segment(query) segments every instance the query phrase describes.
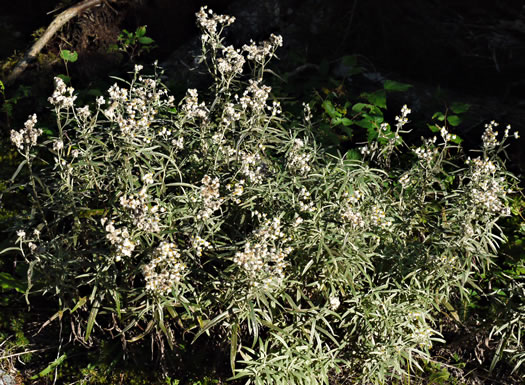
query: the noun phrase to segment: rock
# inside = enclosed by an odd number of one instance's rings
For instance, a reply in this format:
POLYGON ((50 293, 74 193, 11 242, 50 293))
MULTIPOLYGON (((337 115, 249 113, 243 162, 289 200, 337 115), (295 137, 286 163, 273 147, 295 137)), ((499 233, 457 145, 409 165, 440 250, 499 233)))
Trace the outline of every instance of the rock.
POLYGON ((16 378, 11 375, 10 375, 1 369, 0 370, 0 385, 16 385, 16 378))

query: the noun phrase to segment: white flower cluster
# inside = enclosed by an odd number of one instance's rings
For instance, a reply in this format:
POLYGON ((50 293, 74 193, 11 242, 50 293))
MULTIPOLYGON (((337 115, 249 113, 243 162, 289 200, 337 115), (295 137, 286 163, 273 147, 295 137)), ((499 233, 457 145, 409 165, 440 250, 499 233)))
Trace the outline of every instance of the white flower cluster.
POLYGON ((401 184, 402 188, 406 189, 412 182, 412 181, 409 174, 407 173, 406 173, 400 178, 399 179, 399 183, 401 184))
POLYGON ((62 140, 58 139, 54 141, 53 142, 53 150, 57 152, 60 152, 64 147, 64 142, 62 140))
POLYGON ((73 95, 75 89, 71 87, 66 87, 66 85, 62 79, 58 77, 54 77, 55 84, 55 88, 54 92, 51 97, 48 98, 49 103, 59 108, 64 108, 73 107, 74 103, 78 96, 73 95))
POLYGON ((510 210, 507 206, 504 200, 508 191, 504 184, 506 178, 495 176, 498 168, 491 160, 478 158, 472 159, 468 158, 466 162, 471 168, 471 177, 469 193, 474 204, 478 207, 492 213, 498 213, 504 215, 510 215, 510 210))
POLYGON ((24 128, 18 131, 11 130, 10 136, 11 140, 15 145, 19 149, 23 151, 26 145, 28 150, 32 146, 36 145, 38 137, 42 134, 42 129, 35 129, 35 125, 37 122, 37 118, 36 114, 32 114, 24 124, 24 128))
MULTIPOLYGON (((174 98, 170 96, 166 98, 168 91, 159 87, 155 79, 138 76, 138 80, 133 82, 130 89, 122 88, 115 84, 108 89, 110 103, 109 107, 102 111, 109 121, 117 123, 124 139, 128 141, 139 139, 146 144, 150 143, 155 134, 149 130, 158 112, 158 108, 162 106, 173 107, 174 98)), ((97 99, 97 104, 99 107, 106 103, 102 97, 97 99)))
POLYGON ((340 300, 338 296, 333 296, 329 298, 330 306, 331 310, 333 310, 334 311, 338 309, 340 305, 340 300))
POLYGON ((298 197, 299 212, 307 212, 311 213, 315 211, 316 209, 314 202, 311 199, 311 193, 303 186, 299 192, 298 197))
POLYGON ((219 209, 224 199, 220 197, 220 191, 219 193, 220 185, 219 180, 216 176, 213 180, 210 176, 206 175, 201 179, 202 185, 200 195, 203 204, 203 208, 199 212, 197 216, 197 220, 205 220, 209 219, 214 212, 219 209))
POLYGON ((239 121, 241 117, 241 113, 239 112, 235 109, 235 105, 229 102, 224 105, 222 122, 227 126, 231 125, 234 122, 239 121))
POLYGON ((364 221, 361 213, 355 209, 351 207, 348 206, 343 208, 341 215, 342 219, 346 222, 351 224, 351 226, 355 228, 364 227, 365 223, 364 221))
MULTIPOLYGON (((503 138, 502 142, 498 141, 497 137, 499 132, 494 130, 500 125, 496 122, 492 121, 485 125, 485 130, 482 136, 483 146, 483 150, 492 150, 507 139, 509 137, 511 126, 507 125, 505 129, 503 138)), ((513 137, 516 139, 520 138, 518 130, 513 133, 513 137)))
POLYGON ((303 102, 303 109, 304 119, 306 123, 308 123, 310 122, 312 118, 312 114, 311 109, 309 104, 303 102))
POLYGON ((424 145, 413 150, 417 157, 422 160, 426 161, 428 165, 429 164, 431 163, 434 157, 438 152, 438 148, 433 147, 433 145, 438 140, 435 136, 431 139, 426 139, 424 145))
POLYGON ((245 181, 246 180, 242 179, 235 183, 231 183, 227 185, 227 189, 231 191, 232 189, 232 199, 234 203, 238 204, 242 203, 239 197, 243 194, 245 181))
POLYGON ((285 258, 291 253, 292 249, 288 247, 284 248, 276 246, 276 243, 285 241, 285 235, 281 230, 281 223, 279 217, 274 219, 265 221, 261 227, 253 233, 254 242, 246 242, 243 251, 239 251, 235 254, 234 263, 243 268, 252 281, 255 286, 261 285, 265 290, 280 285, 284 277, 284 270, 286 266, 285 258))
POLYGON ((431 338, 434 333, 434 331, 430 328, 426 326, 422 327, 418 327, 411 335, 411 338, 418 344, 422 347, 425 348, 429 349, 432 347, 432 343, 431 338))
MULTIPOLYGON (((147 193, 147 188, 144 186, 137 195, 132 195, 128 197, 124 195, 120 197, 120 205, 129 211, 134 225, 141 230, 152 233, 158 233, 160 230, 159 205, 154 205, 150 206, 147 202, 151 199, 147 193)), ((146 174, 145 182, 150 181, 151 175, 146 174)))
MULTIPOLYGON (((511 128, 511 124, 507 125, 504 134, 504 139, 508 138, 511 128)), ((513 133, 513 135, 515 139, 519 139, 520 138, 518 130, 513 133)))
POLYGON ((238 99, 241 106, 244 111, 249 107, 255 112, 261 111, 266 108, 266 102, 268 98, 271 91, 271 87, 266 85, 260 85, 261 80, 256 80, 250 79, 249 84, 245 91, 243 92, 243 96, 239 98, 237 94, 234 99, 238 99))
POLYGON ((232 45, 223 48, 222 51, 223 57, 217 59, 217 70, 224 75, 228 77, 232 77, 239 74, 242 74, 245 61, 245 57, 241 54, 239 49, 236 50, 232 45))
POLYGON ((235 22, 235 17, 231 16, 223 15, 216 15, 212 10, 207 8, 207 6, 203 6, 196 14, 197 19, 197 23, 210 35, 214 36, 218 33, 217 28, 219 24, 223 26, 228 26, 235 22))
POLYGON ((313 157, 312 154, 307 153, 305 147, 304 141, 300 139, 295 139, 294 144, 287 156, 287 166, 291 172, 301 175, 306 175, 311 169, 310 163, 313 157))
POLYGON ((264 65, 273 57, 276 50, 283 45, 283 40, 281 36, 277 35, 271 34, 269 40, 264 41, 260 44, 256 44, 252 39, 249 45, 243 45, 243 51, 247 52, 247 56, 248 60, 252 60, 261 65, 264 65))
POLYGON ((404 105, 401 110, 401 116, 396 116, 395 119, 397 121, 396 126, 399 129, 403 126, 408 123, 408 121, 407 116, 411 113, 411 109, 408 108, 407 105, 404 105))
POLYGON ((79 119, 85 121, 91 116, 91 112, 88 105, 85 106, 80 108, 76 108, 76 112, 79 119))
POLYGON ((163 242, 155 249, 152 260, 148 264, 143 266, 142 268, 146 283, 145 288, 152 293, 160 295, 167 295, 175 284, 179 283, 183 277, 183 273, 186 268, 185 264, 181 261, 181 257, 176 245, 170 242, 163 242))
POLYGON ((384 210, 378 206, 374 206, 370 215, 370 220, 373 225, 378 226, 382 228, 388 228, 392 225, 392 221, 386 219, 386 215, 384 210))
POLYGON ((451 140, 454 140, 458 137, 454 134, 450 134, 448 130, 444 126, 440 128, 440 133, 444 141, 447 142, 451 140))
POLYGON ((483 146, 484 150, 490 150, 495 148, 499 143, 497 139, 498 131, 493 130, 500 125, 497 122, 493 121, 489 122, 491 123, 485 124, 485 130, 482 136, 483 146))
POLYGON ((351 226, 355 228, 364 227, 365 223, 363 219, 362 215, 354 205, 357 205, 362 198, 362 193, 358 190, 354 190, 351 194, 344 192, 342 196, 344 200, 341 210, 341 216, 344 221, 351 224, 351 226))
POLYGON ((202 254, 203 250, 207 250, 211 248, 211 244, 206 240, 197 235, 198 236, 192 237, 192 245, 196 252, 197 257, 198 256, 202 256, 202 254))
POLYGON ((252 183, 255 184, 261 184, 264 178, 265 172, 264 172, 266 167, 262 160, 261 154, 257 153, 253 154, 240 151, 239 155, 242 159, 242 165, 241 163, 240 173, 252 183))
POLYGON ((33 242, 31 241, 35 241, 40 240, 40 232, 38 229, 34 229, 33 234, 32 232, 33 237, 28 239, 25 231, 21 229, 20 229, 16 232, 17 238, 18 236, 17 242, 19 242, 21 246, 25 243, 29 249, 31 253, 33 253, 37 250, 38 246, 33 242))
POLYGON ((454 255, 452 255, 442 254, 438 259, 439 262, 445 265, 450 266, 455 266, 458 261, 458 257, 454 255))
POLYGON ((128 230, 126 227, 120 228, 115 228, 113 220, 107 220, 107 218, 102 218, 100 223, 104 226, 107 233, 106 237, 110 242, 113 245, 117 246, 117 251, 115 261, 119 262, 123 257, 130 257, 136 246, 135 242, 130 239, 130 235, 128 230))
POLYGON ((198 93, 196 89, 188 89, 184 104, 182 108, 186 116, 190 119, 198 118, 202 119, 206 119, 209 112, 204 102, 198 103, 198 93))

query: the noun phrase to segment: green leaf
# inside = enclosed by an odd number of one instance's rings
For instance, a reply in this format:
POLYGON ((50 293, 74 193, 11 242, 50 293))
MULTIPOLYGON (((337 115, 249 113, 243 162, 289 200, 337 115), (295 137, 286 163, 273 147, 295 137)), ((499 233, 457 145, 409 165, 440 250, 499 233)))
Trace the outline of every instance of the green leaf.
POLYGON ((347 127, 353 124, 354 122, 351 120, 347 118, 343 118, 342 117, 341 122, 345 127, 347 127))
POLYGON ((326 113, 332 118, 336 118, 340 117, 340 113, 338 113, 330 100, 325 100, 322 104, 322 106, 326 113))
POLYGON ((355 112, 360 112, 366 107, 370 108, 369 107, 369 105, 364 103, 357 103, 352 107, 352 111, 355 112))
POLYGON ((399 91, 403 92, 408 90, 409 89, 414 86, 409 84, 398 82, 390 80, 386 80, 384 83, 384 89, 388 91, 399 91))
POLYGON ((346 152, 345 157, 347 160, 361 160, 362 156, 361 156, 360 152, 354 149, 352 149, 346 152))
POLYGON ((384 90, 379 90, 372 93, 363 93, 359 96, 365 99, 371 104, 381 108, 386 109, 387 108, 386 103, 386 94, 384 90))
POLYGON ((346 66, 350 66, 355 67, 357 64, 357 56, 353 55, 346 55, 342 57, 342 63, 346 66))
POLYGON ((440 128, 436 125, 427 124, 428 128, 433 132, 436 133, 434 132, 439 132, 440 130, 440 128))
POLYGON ((67 357, 68 356, 64 353, 53 362, 49 365, 43 370, 36 375, 33 376, 29 379, 34 380, 43 377, 49 374, 58 366, 63 363, 63 362, 67 357))
POLYGON ((76 62, 78 58, 78 54, 74 51, 65 50, 61 50, 60 52, 60 56, 64 61, 69 62, 76 62))
POLYGON ((448 123, 453 126, 458 126, 461 122, 461 118, 459 116, 455 115, 450 115, 452 116, 448 116, 447 119, 448 123))
POLYGON ((370 119, 365 118, 361 120, 356 122, 357 125, 363 128, 370 129, 374 129, 374 125, 370 119))
POLYGON ((440 121, 444 121, 445 120, 445 116, 444 114, 440 112, 436 112, 432 117, 433 120, 436 119, 440 121))
POLYGON ((153 43, 155 41, 152 38, 148 37, 142 37, 138 38, 139 43, 143 44, 144 45, 148 45, 153 43))
POLYGON ((13 276, 6 272, 0 272, 0 288, 9 290, 12 289, 16 290, 17 292, 24 293, 25 291, 25 286, 22 281, 15 279, 13 276))
POLYGON ((97 299, 94 303, 89 315, 88 319, 87 328, 86 326, 85 340, 87 341, 92 331, 98 311, 99 311, 99 303, 97 299))
POLYGON ((471 106, 470 104, 462 103, 453 103, 450 107, 451 110, 456 114, 461 114, 469 110, 471 106))
POLYGON ((237 322, 235 322, 232 327, 232 333, 230 351, 230 365, 232 370, 232 374, 235 374, 235 361, 237 353, 238 339, 238 330, 239 326, 237 322))
POLYGON ((139 26, 136 31, 135 34, 135 36, 139 38, 145 36, 146 32, 146 30, 147 26, 139 26))
POLYGON ((378 137, 378 133, 373 126, 371 126, 367 128, 367 139, 369 143, 378 137))

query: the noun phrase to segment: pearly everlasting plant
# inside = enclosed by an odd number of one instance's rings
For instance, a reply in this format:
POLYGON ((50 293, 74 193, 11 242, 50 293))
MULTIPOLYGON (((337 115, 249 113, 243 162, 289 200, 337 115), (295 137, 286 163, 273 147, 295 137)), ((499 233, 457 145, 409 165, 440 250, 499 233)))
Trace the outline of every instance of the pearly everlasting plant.
MULTIPOLYGON (((407 170, 380 171, 367 163, 327 154, 315 141, 312 112, 305 104, 304 125, 294 126, 283 116, 281 106, 264 80, 265 68, 283 39, 273 34, 268 41, 236 48, 224 45, 221 31, 235 20, 203 8, 196 14, 202 34, 203 55, 214 81, 209 94, 191 88, 178 104, 160 82, 156 65, 152 76, 144 74, 142 66, 136 66, 130 81, 114 85, 90 106, 77 107, 75 92, 56 79, 56 89, 50 100, 57 117, 57 137, 40 140, 34 115, 23 130, 12 133, 12 141, 26 157, 28 166, 41 174, 41 183, 30 182, 36 211, 21 226, 18 239, 20 249, 29 264, 32 289, 58 297, 62 310, 69 309, 76 327, 71 332, 82 342, 92 342, 109 330, 117 330, 121 339, 131 342, 149 336, 174 348, 191 334, 197 339, 228 335, 233 377, 266 384, 322 384, 343 374, 363 383, 383 383, 388 379, 416 375, 421 363, 430 358, 432 346, 441 340, 436 313, 466 289, 473 271, 490 267, 500 236, 496 231, 498 218, 508 215, 508 197, 514 182, 498 159, 496 133, 487 127, 482 155, 457 168, 445 161, 452 150, 451 134, 443 128, 441 140, 429 139, 413 150, 413 165, 407 170), (33 167, 35 156, 54 160, 48 167, 33 167), (440 183, 444 170, 454 178, 450 184, 440 183)), ((405 106, 395 123, 396 133, 381 145, 373 144, 361 153, 386 163, 402 143, 401 133, 411 111, 405 106)))

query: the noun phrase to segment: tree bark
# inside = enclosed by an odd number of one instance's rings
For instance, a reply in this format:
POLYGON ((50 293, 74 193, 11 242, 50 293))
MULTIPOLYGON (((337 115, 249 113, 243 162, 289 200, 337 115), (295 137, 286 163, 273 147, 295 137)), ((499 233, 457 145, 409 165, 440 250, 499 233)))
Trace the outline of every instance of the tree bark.
POLYGON ((24 56, 17 64, 6 79, 6 83, 10 84, 15 81, 18 77, 36 57, 39 53, 54 35, 58 31, 69 21, 87 10, 100 5, 106 1, 104 0, 83 0, 62 12, 53 20, 44 33, 33 45, 26 53, 24 56))

